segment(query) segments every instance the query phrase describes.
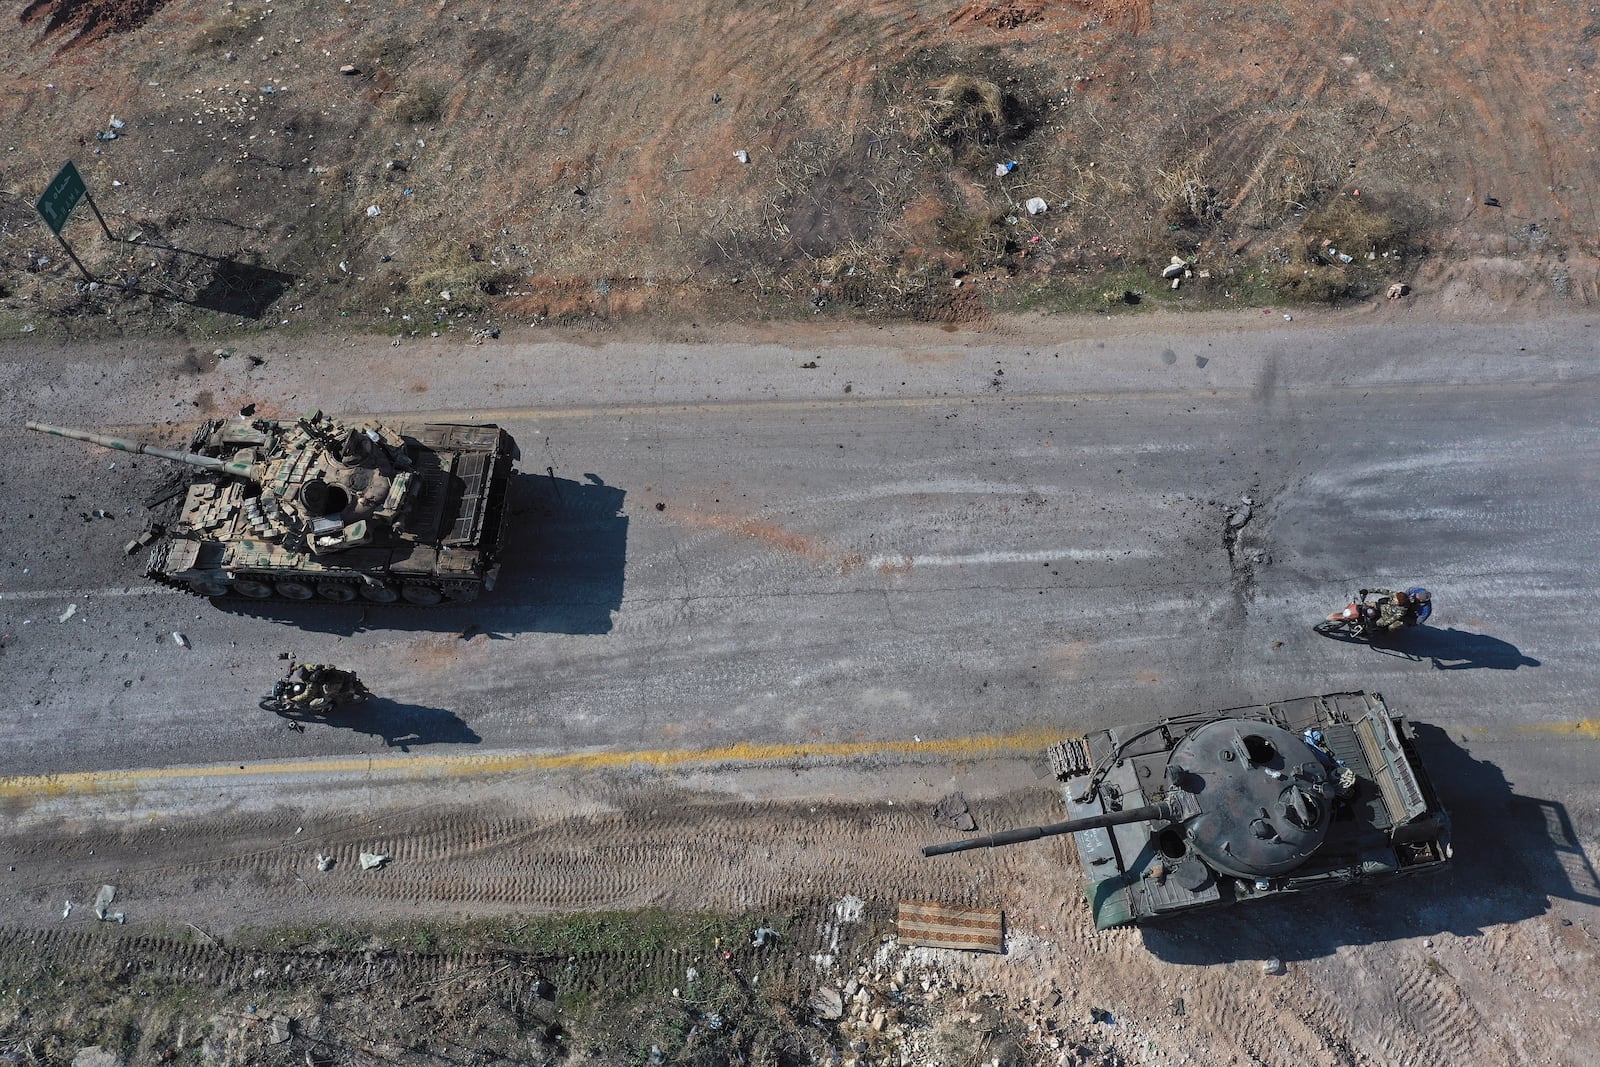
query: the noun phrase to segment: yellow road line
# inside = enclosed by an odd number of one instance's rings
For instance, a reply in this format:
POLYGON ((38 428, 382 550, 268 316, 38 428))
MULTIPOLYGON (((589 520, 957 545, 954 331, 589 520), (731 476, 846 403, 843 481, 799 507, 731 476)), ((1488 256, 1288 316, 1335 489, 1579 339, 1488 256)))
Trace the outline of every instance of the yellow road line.
POLYGON ((1525 733, 1534 733, 1584 737, 1593 740, 1600 740, 1600 719, 1582 719, 1584 720, 1535 723, 1518 726, 1517 731, 1525 733))
POLYGON ((598 750, 578 752, 354 757, 233 764, 77 772, 54 775, 23 775, 0 778, 0 797, 57 796, 129 789, 194 779, 257 779, 281 775, 440 777, 462 777, 536 771, 617 769, 640 765, 662 768, 733 763, 758 764, 811 759, 835 760, 879 756, 983 757, 1043 749, 1063 737, 1062 731, 1036 729, 1012 734, 943 739, 765 744, 746 742, 710 749, 598 750))

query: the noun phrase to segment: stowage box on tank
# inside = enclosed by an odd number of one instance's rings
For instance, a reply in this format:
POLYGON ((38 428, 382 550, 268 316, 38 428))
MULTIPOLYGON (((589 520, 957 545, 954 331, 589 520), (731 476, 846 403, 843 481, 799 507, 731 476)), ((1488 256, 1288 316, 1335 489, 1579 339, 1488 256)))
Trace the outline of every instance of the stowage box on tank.
POLYGON ((1071 818, 1064 823, 1019 829, 923 849, 926 855, 1013 843, 1071 833, 1087 880, 1087 897, 1098 929, 1143 922, 1192 910, 1438 869, 1450 859, 1450 823, 1417 754, 1412 726, 1374 693, 1350 691, 1117 727, 1058 744, 1048 751, 1071 818))
POLYGON ((208 597, 235 596, 254 600, 403 602, 424 606, 472 599, 495 584, 505 533, 506 499, 517 451, 512 436, 493 424, 344 422, 315 410, 298 420, 234 419, 209 423, 195 434, 190 451, 171 450, 112 437, 28 422, 29 429, 186 464, 194 470, 180 514, 153 547, 146 574, 157 581, 208 597))

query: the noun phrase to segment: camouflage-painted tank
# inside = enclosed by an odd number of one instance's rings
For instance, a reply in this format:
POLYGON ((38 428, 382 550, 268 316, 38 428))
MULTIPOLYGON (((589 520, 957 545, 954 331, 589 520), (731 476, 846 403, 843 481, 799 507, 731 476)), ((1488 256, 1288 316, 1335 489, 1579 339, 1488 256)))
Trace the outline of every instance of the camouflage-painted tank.
POLYGON ((1116 727, 1052 746, 1049 753, 1071 820, 1047 826, 1027 827, 923 849, 925 856, 1016 843, 1071 833, 1087 880, 1087 895, 1096 925, 1101 929, 1195 910, 1437 869, 1450 860, 1450 824, 1419 759, 1410 722, 1389 710, 1379 694, 1352 691, 1116 727))
POLYGON ((436 423, 385 426, 374 422, 347 423, 315 411, 293 421, 236 418, 204 425, 187 452, 30 422, 29 429, 183 463, 195 469, 179 517, 153 546, 146 574, 154 580, 204 596, 271 600, 431 604, 471 600, 494 585, 505 533, 506 499, 517 451, 512 437, 495 425, 436 423))

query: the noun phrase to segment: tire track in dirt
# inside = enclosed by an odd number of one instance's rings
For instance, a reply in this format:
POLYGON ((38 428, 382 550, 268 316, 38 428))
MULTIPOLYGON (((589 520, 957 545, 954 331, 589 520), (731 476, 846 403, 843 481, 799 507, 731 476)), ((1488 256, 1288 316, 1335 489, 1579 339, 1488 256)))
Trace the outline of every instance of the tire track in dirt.
POLYGON ((1391 1048, 1399 1063, 1421 1067, 1440 1063, 1513 1062, 1512 1051, 1492 1036, 1492 1028, 1465 1000, 1460 989, 1443 966, 1430 956, 1419 961, 1405 957, 1398 961, 1397 974, 1391 984, 1401 1033, 1408 1037, 1403 1048, 1391 1048), (1483 1048, 1485 1037, 1498 1048, 1483 1048))

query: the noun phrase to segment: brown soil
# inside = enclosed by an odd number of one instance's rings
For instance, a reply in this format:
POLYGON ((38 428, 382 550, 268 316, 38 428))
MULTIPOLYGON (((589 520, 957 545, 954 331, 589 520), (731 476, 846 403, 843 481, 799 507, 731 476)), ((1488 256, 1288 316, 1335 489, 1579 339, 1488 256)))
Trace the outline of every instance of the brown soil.
MULTIPOLYGON (((875 800, 859 801, 862 771, 839 767, 748 768, 671 775, 625 772, 473 783, 357 788, 360 798, 327 788, 309 807, 263 806, 202 779, 192 793, 146 794, 127 817, 50 815, 59 801, 12 805, 10 830, 0 841, 12 871, 0 883, 0 1051, 32 1049, 21 1062, 64 1063, 89 1043, 136 1054, 124 1062, 313 1063, 647 1063, 653 1045, 667 1062, 708 1064, 925 1063, 1036 1065, 1288 1064, 1322 1066, 1464 1063, 1585 1064, 1599 1034, 1587 993, 1600 978, 1591 875, 1582 879, 1565 853, 1543 853, 1545 814, 1492 797, 1457 815, 1473 842, 1455 872, 1417 881, 1208 914, 1154 930, 1094 931, 1071 845, 1064 839, 926 860, 916 846, 955 835, 929 818, 947 767, 890 764, 869 769, 875 800), (901 899, 1004 909, 1007 947, 1001 956, 913 948, 899 942, 893 917, 901 899), (101 884, 114 884, 126 925, 95 921, 90 906, 101 884), (843 994, 845 1017, 819 1020, 810 998, 821 987, 843 994), (362 852, 390 857, 380 869, 361 869, 362 852)), ((1060 804, 1030 765, 997 760, 956 768, 984 830, 1055 821, 1060 804)))
POLYGON ((728 1, 612 6, 559 2, 524 11, 481 2, 372 10, 133 0, 33 0, 22 8, 0 95, 0 126, 8 130, 0 202, 0 310, 6 320, 210 329, 347 316, 416 331, 486 317, 577 323, 666 315, 727 320, 861 312, 938 321, 968 320, 998 305, 1121 310, 1124 289, 1191 306, 1378 299, 1397 278, 1446 307, 1483 312, 1590 304, 1597 294, 1595 16, 1575 0, 1540 6, 1382 3, 1158 4, 1145 0, 805 3, 779 11, 728 1), (76 159, 116 235, 140 234, 139 247, 106 241, 84 207, 66 231, 96 275, 134 283, 137 292, 83 287, 31 206, 65 157, 76 159), (1158 275, 1176 253, 1195 266, 1176 292, 1158 275))

